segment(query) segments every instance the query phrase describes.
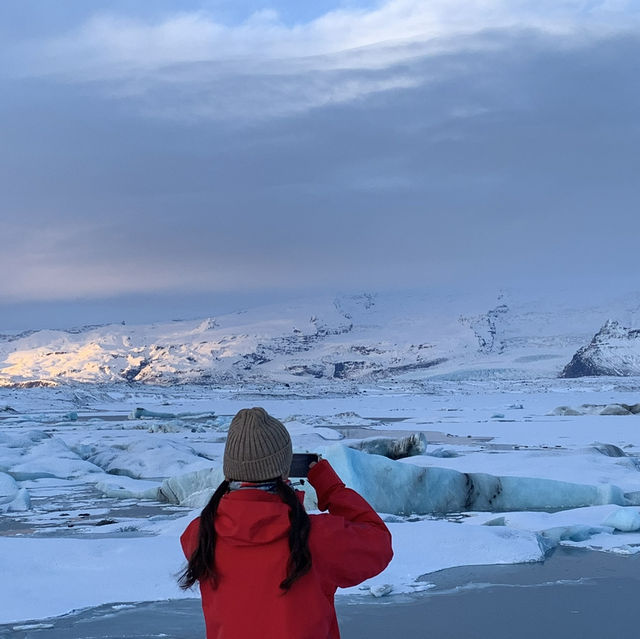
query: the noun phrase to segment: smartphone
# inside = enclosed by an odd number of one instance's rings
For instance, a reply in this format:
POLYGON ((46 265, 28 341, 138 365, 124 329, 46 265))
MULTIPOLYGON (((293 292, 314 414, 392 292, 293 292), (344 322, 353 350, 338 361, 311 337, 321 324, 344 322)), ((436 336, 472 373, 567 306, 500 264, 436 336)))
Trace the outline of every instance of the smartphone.
POLYGON ((308 453, 294 453, 292 459, 291 466, 289 472, 289 477, 299 478, 302 477, 307 477, 310 464, 318 461, 318 454, 308 453))

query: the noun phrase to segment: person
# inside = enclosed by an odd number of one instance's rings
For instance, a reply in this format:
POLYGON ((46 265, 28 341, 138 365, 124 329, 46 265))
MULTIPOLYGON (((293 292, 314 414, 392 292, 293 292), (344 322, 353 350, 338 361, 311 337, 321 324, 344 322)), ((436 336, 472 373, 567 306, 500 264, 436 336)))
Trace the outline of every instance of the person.
POLYGON ((292 458, 291 438, 284 425, 261 408, 241 409, 231 421, 224 452, 223 469, 225 477, 198 518, 192 521, 181 536, 181 544, 188 563, 179 580, 181 587, 188 588, 199 582, 207 639, 340 639, 334 603, 336 588, 354 586, 382 571, 392 559, 391 535, 383 521, 361 496, 344 485, 326 459, 311 463, 307 478, 317 493, 319 509, 330 512, 309 515, 303 507, 303 493, 292 488, 287 478, 292 458))

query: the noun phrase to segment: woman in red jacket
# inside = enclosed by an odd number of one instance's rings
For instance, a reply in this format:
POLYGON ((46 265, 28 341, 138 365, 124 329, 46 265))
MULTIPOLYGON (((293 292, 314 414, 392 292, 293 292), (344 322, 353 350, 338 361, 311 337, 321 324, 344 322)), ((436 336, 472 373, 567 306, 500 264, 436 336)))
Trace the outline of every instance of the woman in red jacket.
POLYGON ((302 504, 303 493, 294 491, 287 480, 292 454, 291 439, 284 425, 261 408, 240 410, 231 423, 225 448, 223 468, 226 477, 198 518, 191 522, 180 539, 188 564, 180 579, 182 588, 188 588, 199 582, 208 639, 339 639, 339 633, 334 604, 336 588, 353 586, 381 572, 392 558, 391 535, 379 516, 360 495, 345 486, 326 460, 311 465, 307 478, 317 492, 319 510, 328 510, 329 514, 308 515, 302 504))

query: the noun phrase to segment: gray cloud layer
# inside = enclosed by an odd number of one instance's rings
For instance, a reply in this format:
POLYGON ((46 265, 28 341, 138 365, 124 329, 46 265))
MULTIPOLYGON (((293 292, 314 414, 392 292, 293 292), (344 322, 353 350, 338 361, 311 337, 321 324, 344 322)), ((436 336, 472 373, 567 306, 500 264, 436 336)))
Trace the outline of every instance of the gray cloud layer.
POLYGON ((11 275, 0 282, 0 301, 97 298, 140 293, 176 295, 338 288, 525 286, 624 287, 634 286, 637 261, 640 86, 637 81, 640 33, 617 29, 585 34, 505 27, 472 35, 452 33, 434 42, 417 40, 366 47, 355 65, 353 53, 330 52, 300 66, 292 58, 260 68, 257 58, 247 64, 225 60, 155 65, 151 73, 97 74, 93 82, 76 68, 34 71, 4 79, 10 97, 0 105, 3 146, 0 156, 0 182, 3 247, 0 268, 11 275))

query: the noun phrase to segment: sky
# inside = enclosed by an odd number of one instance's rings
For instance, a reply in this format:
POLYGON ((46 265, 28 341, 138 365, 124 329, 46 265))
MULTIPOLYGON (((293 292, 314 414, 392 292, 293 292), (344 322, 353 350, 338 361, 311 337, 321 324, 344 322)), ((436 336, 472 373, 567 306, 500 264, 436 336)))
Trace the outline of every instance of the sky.
POLYGON ((92 1, 4 0, 0 5, 0 83, 0 273, 0 331, 120 321, 139 322, 213 315, 247 306, 310 294, 414 289, 465 292, 509 287, 523 291, 570 291, 583 297, 637 290, 640 182, 640 3, 634 0, 330 0, 92 1))

